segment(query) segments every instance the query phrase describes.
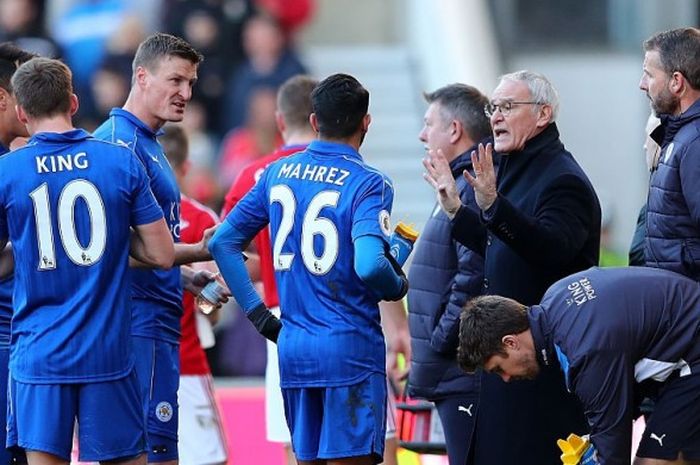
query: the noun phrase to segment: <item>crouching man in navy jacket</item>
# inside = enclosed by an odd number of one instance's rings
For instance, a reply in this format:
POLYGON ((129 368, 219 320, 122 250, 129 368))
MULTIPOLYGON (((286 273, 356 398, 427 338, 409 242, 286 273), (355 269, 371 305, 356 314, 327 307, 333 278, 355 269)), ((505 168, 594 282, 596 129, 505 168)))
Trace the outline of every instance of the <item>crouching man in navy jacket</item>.
POLYGON ((634 465, 700 464, 700 284, 669 271, 646 268, 599 269, 594 267, 562 279, 548 289, 539 305, 526 307, 511 299, 497 296, 483 296, 468 302, 461 317, 458 363, 470 373, 479 368, 500 375, 504 381, 535 378, 543 366, 560 365, 567 388, 581 400, 591 427, 591 444, 597 451, 597 461, 587 462, 611 465, 630 464, 632 423, 636 395, 640 387, 655 386, 657 408, 649 418, 634 465))

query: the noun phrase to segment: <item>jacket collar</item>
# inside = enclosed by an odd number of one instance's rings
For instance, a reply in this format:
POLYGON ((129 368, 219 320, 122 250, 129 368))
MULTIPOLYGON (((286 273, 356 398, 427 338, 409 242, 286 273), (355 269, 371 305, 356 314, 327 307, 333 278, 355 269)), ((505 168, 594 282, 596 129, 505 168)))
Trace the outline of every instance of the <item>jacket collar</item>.
MULTIPOLYGON (((467 150, 458 156, 449 163, 454 178, 460 177, 465 169, 472 169, 471 153, 478 150, 478 145, 481 144, 485 145, 489 143, 493 144, 493 138, 488 137, 476 143, 467 150)), ((496 152, 493 152, 493 156, 494 164, 497 165, 499 156, 496 152)))
POLYGON ((560 137, 556 123, 550 123, 543 131, 531 139, 527 141, 522 150, 503 154, 497 175, 499 189, 504 188, 507 184, 516 182, 519 177, 519 173, 525 169, 535 159, 543 154, 550 154, 562 151, 564 147, 559 138, 560 137))
POLYGON ((530 327, 535 347, 536 355, 538 362, 541 366, 548 367, 556 366, 559 364, 554 348, 554 344, 551 337, 551 328, 548 322, 547 317, 543 309, 540 305, 534 305, 528 309, 528 318, 530 323, 530 327))
POLYGON ((661 125, 654 130, 650 135, 653 140, 663 147, 674 138, 677 133, 683 126, 696 119, 700 118, 700 99, 698 99, 683 113, 677 116, 664 114, 660 116, 661 125))
POLYGON ((553 145, 563 146, 559 139, 560 135, 556 123, 550 123, 542 132, 526 142, 522 150, 510 153, 512 154, 518 154, 518 158, 528 158, 533 157, 545 151, 550 151, 553 145))
POLYGON ((162 129, 155 131, 149 126, 137 117, 132 113, 122 108, 115 107, 110 112, 110 117, 115 117, 113 116, 121 117, 126 119, 144 133, 153 138, 159 137, 164 133, 162 129))

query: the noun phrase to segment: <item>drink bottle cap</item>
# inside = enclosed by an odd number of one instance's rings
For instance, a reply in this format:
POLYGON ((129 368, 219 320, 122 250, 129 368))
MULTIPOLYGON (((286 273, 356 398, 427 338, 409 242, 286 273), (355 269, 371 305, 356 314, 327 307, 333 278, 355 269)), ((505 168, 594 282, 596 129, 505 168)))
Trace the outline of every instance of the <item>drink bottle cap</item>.
POLYGON ((399 222, 395 228, 395 232, 401 236, 414 242, 416 241, 419 236, 419 232, 414 228, 412 226, 402 222, 399 222))

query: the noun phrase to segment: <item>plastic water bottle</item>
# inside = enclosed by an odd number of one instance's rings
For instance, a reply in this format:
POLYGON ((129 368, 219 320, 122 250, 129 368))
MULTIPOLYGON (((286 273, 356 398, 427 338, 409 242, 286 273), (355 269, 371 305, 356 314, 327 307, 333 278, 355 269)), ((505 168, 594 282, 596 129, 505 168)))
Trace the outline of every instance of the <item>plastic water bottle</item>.
POLYGON ((391 254, 402 267, 408 258, 419 235, 418 231, 409 225, 402 222, 399 222, 396 226, 394 232, 391 236, 389 241, 391 254))
POLYGON ((220 306, 223 301, 226 290, 224 286, 219 281, 219 274, 217 274, 214 279, 205 286, 202 289, 195 299, 195 303, 201 312, 207 315, 211 313, 220 306))

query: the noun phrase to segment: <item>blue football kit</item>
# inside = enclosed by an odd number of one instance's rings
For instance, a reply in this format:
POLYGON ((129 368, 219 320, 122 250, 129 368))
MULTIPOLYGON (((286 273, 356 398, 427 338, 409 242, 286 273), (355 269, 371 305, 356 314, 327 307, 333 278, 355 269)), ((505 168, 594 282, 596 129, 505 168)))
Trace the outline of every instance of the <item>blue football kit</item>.
MULTIPOLYGON (((26 146, 0 158, 0 237, 11 240, 15 257, 14 315, 12 321, 12 343, 10 361, 11 416, 7 442, 65 457, 65 445, 52 442, 59 432, 45 425, 63 421, 72 432, 72 421, 77 416, 79 421, 97 413, 84 410, 81 394, 77 394, 79 402, 69 409, 55 397, 45 397, 41 394, 60 384, 64 392, 79 392, 96 383, 118 387, 108 392, 132 391, 135 381, 130 333, 131 313, 126 285, 131 227, 155 222, 163 216, 148 186, 148 179, 139 161, 124 148, 95 139, 82 129, 62 133, 40 133, 33 136, 26 146), (56 409, 44 410, 44 423, 29 420, 37 405, 50 405, 56 409), (17 402, 19 398, 33 399, 31 403, 17 402)), ((99 403, 122 409, 131 435, 129 454, 143 451, 144 431, 143 418, 128 403, 139 402, 139 396, 123 397, 117 399, 101 398, 99 403)), ((83 456, 104 459, 124 457, 124 443, 101 443, 98 450, 85 449, 83 456)), ((88 428, 84 433, 108 436, 104 425, 101 433, 88 428)))
POLYGON ((559 365, 564 373, 567 388, 581 400, 591 427, 591 440, 597 450, 600 464, 630 464, 633 411, 639 400, 640 390, 656 399, 656 406, 647 423, 637 455, 656 459, 675 460, 681 450, 687 460, 700 460, 700 284, 670 271, 640 267, 623 268, 591 268, 565 278, 552 285, 545 294, 540 305, 532 306, 528 315, 538 358, 542 365, 559 365))
MULTIPOLYGON (((136 368, 143 398, 143 407, 147 417, 149 437, 149 462, 159 462, 177 459, 178 406, 177 401, 177 392, 179 380, 179 348, 182 292, 179 266, 166 269, 130 269, 133 317, 132 330, 136 368)), ((175 243, 179 243, 180 215, 180 193, 175 176, 157 138, 163 132, 154 130, 129 111, 119 108, 113 108, 109 117, 94 133, 95 137, 127 147, 143 165, 150 181, 150 187, 162 211, 175 243)))
POLYGON ((356 149, 344 144, 315 140, 303 151, 284 158, 268 166, 253 189, 232 210, 210 244, 231 238, 235 253, 216 255, 217 262, 234 296, 248 314, 262 302, 247 280, 241 279, 242 265, 240 246, 269 223, 273 249, 273 262, 280 300, 282 328, 278 340, 280 380, 295 453, 300 460, 311 460, 382 452, 383 445, 371 443, 377 436, 384 440, 385 404, 373 401, 386 398, 385 365, 385 346, 379 319, 378 301, 388 295, 396 295, 401 282, 393 269, 383 270, 379 265, 376 280, 388 284, 384 294, 361 278, 356 271, 362 249, 356 245, 366 240, 369 248, 378 243, 380 253, 388 247, 393 187, 386 176, 366 164, 356 149), (332 430, 349 421, 347 415, 363 419, 352 424, 355 442, 333 436, 332 430), (356 400, 352 411, 328 407, 350 401, 348 395, 356 400))
MULTIPOLYGON (((150 180, 150 187, 163 212, 174 242, 179 243, 180 213, 180 192, 173 172, 157 138, 163 132, 155 131, 131 113, 121 108, 113 108, 110 113, 110 117, 93 133, 96 138, 126 146, 136 155, 143 165, 150 180)), ((145 269, 130 269, 132 293, 135 309, 134 314, 133 335, 147 337, 174 343, 179 343, 182 291, 179 266, 167 270, 145 269)))

